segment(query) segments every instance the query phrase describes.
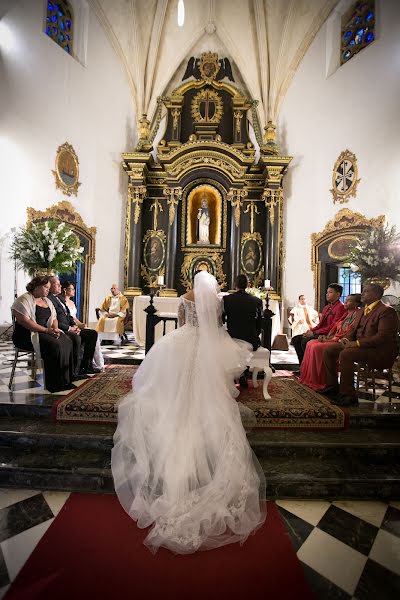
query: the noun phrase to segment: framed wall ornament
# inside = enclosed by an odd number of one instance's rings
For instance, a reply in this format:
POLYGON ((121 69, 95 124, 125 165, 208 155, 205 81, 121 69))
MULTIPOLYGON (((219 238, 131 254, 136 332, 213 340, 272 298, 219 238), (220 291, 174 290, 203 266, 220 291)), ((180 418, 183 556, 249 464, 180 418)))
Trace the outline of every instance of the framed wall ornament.
POLYGON ((223 268, 223 256, 216 252, 205 253, 198 251, 199 252, 185 254, 181 270, 181 282, 186 291, 190 290, 193 286, 194 277, 197 271, 201 270, 205 270, 212 274, 216 278, 221 289, 225 288, 227 285, 226 277, 223 268))
POLYGON ((68 196, 74 195, 77 196, 78 189, 81 184, 78 180, 79 178, 79 161, 73 146, 66 142, 58 148, 57 151, 55 163, 55 170, 52 171, 55 177, 56 188, 60 189, 68 196))
POLYGON ((253 233, 242 233, 240 255, 241 267, 244 273, 253 279, 255 274, 259 271, 262 263, 262 242, 261 235, 257 232, 253 233))
POLYGON ((358 178, 358 169, 356 156, 348 150, 344 150, 340 155, 335 163, 332 178, 332 189, 330 190, 333 196, 333 201, 335 202, 344 203, 349 201, 350 197, 355 197, 356 195, 358 183, 362 180, 358 178))
POLYGON ((148 230, 143 239, 143 264, 141 266, 141 275, 149 286, 153 286, 157 284, 157 277, 165 274, 166 236, 164 230, 148 230))

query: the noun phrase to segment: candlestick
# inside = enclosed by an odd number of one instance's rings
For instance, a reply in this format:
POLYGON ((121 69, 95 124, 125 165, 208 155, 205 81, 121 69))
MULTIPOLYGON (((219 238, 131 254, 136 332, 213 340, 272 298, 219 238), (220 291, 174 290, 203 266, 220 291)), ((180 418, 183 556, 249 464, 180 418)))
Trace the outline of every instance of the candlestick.
POLYGON ((266 279, 264 283, 265 287, 265 288, 269 289, 271 287, 270 283, 271 283, 269 279, 266 279))
POLYGON ((163 286, 164 284, 164 276, 160 275, 158 277, 158 284, 159 286, 163 286))

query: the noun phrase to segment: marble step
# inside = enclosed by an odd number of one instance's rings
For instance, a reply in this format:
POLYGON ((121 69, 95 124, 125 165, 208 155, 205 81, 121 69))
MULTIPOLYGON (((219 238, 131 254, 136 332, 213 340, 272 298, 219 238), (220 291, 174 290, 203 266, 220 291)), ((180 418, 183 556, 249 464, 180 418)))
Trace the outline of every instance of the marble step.
MULTIPOLYGON (((328 458, 322 461, 307 457, 300 458, 270 457, 261 459, 261 464, 266 476, 268 497, 285 498, 382 498, 395 498, 400 496, 400 467, 398 462, 390 464, 379 464, 370 459, 349 460, 345 458, 328 458)), ((113 491, 113 483, 111 474, 109 453, 99 450, 71 450, 55 449, 51 452, 43 448, 36 448, 27 453, 26 448, 3 448, 0 469, 0 486, 10 488, 22 488, 73 491, 83 491, 108 493, 113 491)))
MULTIPOLYGON (((400 459, 400 433, 394 429, 352 429, 340 432, 322 431, 317 432, 277 430, 253 430, 248 433, 248 439, 258 457, 286 456, 322 458, 328 456, 346 456, 350 458, 354 456, 374 456, 376 460, 400 459)), ((0 447, 43 448, 53 449, 102 450, 108 453, 112 447, 115 425, 111 424, 55 423, 41 419, 12 419, 0 418, 0 447)))

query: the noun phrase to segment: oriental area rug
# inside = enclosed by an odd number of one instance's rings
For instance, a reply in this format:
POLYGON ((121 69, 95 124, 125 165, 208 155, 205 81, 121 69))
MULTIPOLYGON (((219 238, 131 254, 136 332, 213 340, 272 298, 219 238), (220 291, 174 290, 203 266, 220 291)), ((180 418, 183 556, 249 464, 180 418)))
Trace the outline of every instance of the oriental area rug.
MULTIPOLYGON (((270 400, 264 400, 262 392, 262 380, 258 388, 254 389, 250 379, 248 389, 242 390, 238 400, 254 411, 257 423, 254 427, 262 429, 323 430, 343 430, 347 427, 348 417, 346 412, 330 403, 327 399, 301 384, 292 376, 285 376, 288 372, 278 371, 272 379, 269 385, 270 400)), ((78 388, 58 401, 53 408, 54 420, 62 422, 103 423, 117 423, 117 403, 131 390, 133 374, 138 367, 134 365, 109 365, 105 371, 88 380, 78 388)))

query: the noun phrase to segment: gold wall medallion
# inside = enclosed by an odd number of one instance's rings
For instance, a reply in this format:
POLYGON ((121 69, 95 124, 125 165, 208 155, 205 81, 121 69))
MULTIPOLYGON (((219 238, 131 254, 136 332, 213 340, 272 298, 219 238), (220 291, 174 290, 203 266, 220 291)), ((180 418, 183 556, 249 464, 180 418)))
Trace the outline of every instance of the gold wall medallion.
POLYGON ((344 203, 349 201, 350 197, 356 197, 357 185, 362 180, 358 178, 358 169, 356 156, 348 150, 341 153, 335 164, 333 171, 331 194, 332 192, 334 202, 344 203))
POLYGON ((254 233, 248 233, 242 233, 240 255, 241 267, 244 273, 250 276, 254 276, 260 269, 262 261, 262 241, 261 236, 258 232, 254 233))
POLYGON ((148 230, 143 239, 144 246, 143 247, 143 259, 146 267, 151 271, 159 274, 160 269, 165 266, 165 248, 166 236, 164 230, 148 230))
POLYGON ((55 170, 52 171, 55 177, 56 188, 61 189, 66 195, 70 196, 73 194, 77 197, 78 187, 82 184, 78 181, 79 175, 79 163, 78 158, 72 146, 67 142, 58 147, 55 162, 55 170))

